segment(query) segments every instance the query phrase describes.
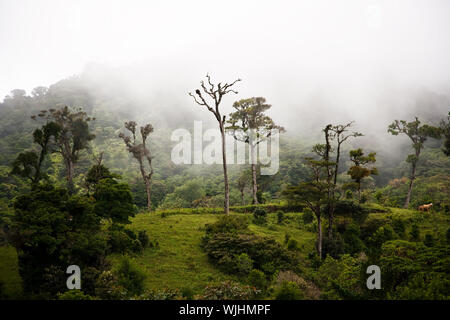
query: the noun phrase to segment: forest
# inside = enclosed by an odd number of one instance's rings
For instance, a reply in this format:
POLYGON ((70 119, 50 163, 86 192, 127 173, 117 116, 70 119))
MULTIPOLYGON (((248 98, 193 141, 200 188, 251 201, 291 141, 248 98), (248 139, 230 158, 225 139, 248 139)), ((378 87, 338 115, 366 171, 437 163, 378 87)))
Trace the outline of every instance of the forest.
MULTIPOLYGON (((364 131, 359 132, 353 119, 320 127, 308 135, 290 131, 269 116, 267 111, 277 109, 262 97, 241 98, 238 94, 240 81, 216 83, 210 74, 203 78, 190 96, 192 112, 206 114, 214 121, 204 124, 219 129, 219 138, 243 141, 251 158, 258 158, 258 144, 271 139, 272 130, 279 132, 279 171, 271 176, 262 174, 265 165, 255 161, 242 164, 175 164, 171 159, 171 150, 175 144, 170 133, 181 126, 191 131, 195 116, 186 115, 168 122, 163 108, 147 122, 125 110, 135 102, 126 97, 88 82, 89 74, 84 73, 60 81, 48 87, 37 87, 28 95, 25 90, 15 89, 1 102, 0 153, 0 292, 2 299, 137 299, 148 300, 183 299, 309 299, 449 299, 450 295, 450 158, 450 116, 447 99, 438 112, 414 114, 385 123, 385 131, 394 146, 398 139, 404 138, 394 155, 386 141, 380 151, 372 139, 364 139, 364 131), (82 283, 80 290, 68 290, 66 268, 70 265, 80 266, 82 283), (381 269, 381 288, 368 289, 366 267, 374 265, 381 269), (222 96, 236 97, 231 113, 225 115, 221 108, 222 96)), ((433 92, 421 93, 423 103, 432 103, 433 92)), ((220 144, 214 150, 224 154, 220 144)))

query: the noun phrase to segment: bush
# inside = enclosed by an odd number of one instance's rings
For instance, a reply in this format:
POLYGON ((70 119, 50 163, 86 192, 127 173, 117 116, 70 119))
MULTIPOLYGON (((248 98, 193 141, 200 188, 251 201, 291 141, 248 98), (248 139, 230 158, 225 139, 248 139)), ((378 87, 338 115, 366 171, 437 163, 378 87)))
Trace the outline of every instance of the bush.
POLYGON ((281 284, 279 288, 276 289, 275 294, 275 299, 278 300, 300 300, 304 298, 304 297, 303 293, 295 282, 286 282, 286 281, 281 284))
POLYGON ((251 258, 245 253, 241 253, 243 254, 237 255, 235 260, 236 262, 236 268, 240 274, 246 275, 251 271, 253 266, 253 262, 251 258))
POLYGON ((126 297, 126 289, 120 285, 117 276, 113 272, 109 271, 103 271, 97 279, 95 285, 95 295, 102 299, 111 300, 117 300, 122 299, 126 297))
POLYGON ((425 235, 424 244, 428 247, 433 247, 434 245, 434 240, 433 235, 428 233, 428 234, 425 235))
POLYGON ((265 210, 261 208, 256 208, 253 214, 254 220, 253 220, 255 224, 262 225, 266 223, 267 221, 267 214, 265 210))
POLYGON ((261 270, 268 276, 279 270, 296 268, 298 264, 298 259, 296 255, 283 248, 276 240, 251 234, 228 234, 220 233, 209 237, 204 238, 202 245, 208 256, 215 264, 225 272, 232 273, 238 273, 242 272, 237 267, 236 257, 244 253, 253 261, 253 268, 261 270))
POLYGON ((277 214, 277 222, 278 224, 282 224, 282 223, 284 219, 284 215, 283 211, 278 211, 277 214))
POLYGON ((133 297, 138 300, 172 300, 177 299, 180 295, 180 294, 179 290, 175 289, 163 288, 164 289, 150 290, 145 291, 143 294, 133 297))
POLYGON ((260 290, 256 289, 255 287, 242 285, 239 283, 231 281, 225 281, 218 284, 209 285, 205 287, 204 292, 200 299, 205 300, 248 300, 253 299, 260 294, 260 290))
POLYGON ((248 279, 249 284, 255 287, 260 290, 265 290, 267 286, 267 281, 265 275, 262 271, 255 269, 253 269, 249 274, 247 279, 248 279))
POLYGON ((130 295, 140 295, 144 290, 144 286, 145 274, 132 264, 130 260, 125 256, 120 262, 119 266, 116 272, 119 284, 127 290, 130 295))
POLYGON ((393 219, 392 223, 392 227, 395 232, 401 237, 402 237, 405 235, 405 231, 406 229, 404 221, 400 219, 393 219))
POLYGON ((181 289, 181 296, 186 299, 189 300, 193 300, 194 298, 194 291, 189 287, 185 287, 181 289))
POLYGON ((297 250, 299 249, 297 240, 293 239, 290 239, 287 244, 288 251, 289 250, 293 250, 291 251, 297 250))
POLYGON ((313 222, 315 218, 315 217, 312 211, 308 208, 306 209, 305 209, 303 214, 302 217, 304 224, 308 224, 313 222))

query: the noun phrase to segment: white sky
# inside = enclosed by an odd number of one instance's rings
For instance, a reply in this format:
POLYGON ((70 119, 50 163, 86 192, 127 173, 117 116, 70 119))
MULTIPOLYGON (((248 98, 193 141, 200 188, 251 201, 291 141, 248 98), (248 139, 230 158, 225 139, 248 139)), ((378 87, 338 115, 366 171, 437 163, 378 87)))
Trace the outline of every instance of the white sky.
POLYGON ((81 72, 88 63, 97 62, 115 66, 123 66, 156 61, 175 66, 179 73, 190 69, 197 85, 199 77, 209 71, 221 78, 232 80, 242 76, 252 87, 270 93, 281 78, 286 83, 277 91, 290 90, 289 82, 310 89, 320 87, 337 88, 337 95, 345 95, 347 91, 365 91, 374 83, 381 84, 385 81, 397 82, 423 86, 448 88, 450 84, 450 0, 404 1, 347 0, 337 1, 213 1, 135 1, 93 0, 89 1, 47 0, 0 0, 0 100, 14 88, 30 90, 39 85, 47 86, 61 79, 81 72))

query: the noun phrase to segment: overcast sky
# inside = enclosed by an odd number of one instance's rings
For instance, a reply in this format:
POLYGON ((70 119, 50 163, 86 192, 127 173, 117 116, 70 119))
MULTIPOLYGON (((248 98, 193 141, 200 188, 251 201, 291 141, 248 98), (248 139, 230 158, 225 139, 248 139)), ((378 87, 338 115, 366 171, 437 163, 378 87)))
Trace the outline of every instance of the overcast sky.
POLYGON ((150 65, 154 76, 163 77, 165 73, 179 82, 183 79, 182 94, 186 95, 185 88, 192 88, 207 71, 219 79, 231 81, 237 77, 243 78, 241 89, 247 96, 264 95, 273 103, 288 105, 304 94, 303 99, 313 99, 315 90, 326 89, 329 98, 353 110, 363 102, 368 104, 375 93, 387 86, 420 86, 450 92, 450 0, 402 1, 351 0, 333 1, 212 1, 132 1, 96 0, 84 1, 46 0, 0 0, 0 100, 14 88, 30 89, 40 85, 47 86, 63 78, 82 72, 89 63, 100 63, 115 67, 150 65), (289 91, 289 100, 283 99, 289 91))

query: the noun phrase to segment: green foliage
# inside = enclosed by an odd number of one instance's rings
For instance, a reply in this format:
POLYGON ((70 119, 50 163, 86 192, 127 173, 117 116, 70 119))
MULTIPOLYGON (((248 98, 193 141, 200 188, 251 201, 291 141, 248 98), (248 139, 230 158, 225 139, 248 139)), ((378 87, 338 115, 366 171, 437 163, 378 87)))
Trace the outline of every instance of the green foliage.
POLYGON ((113 179, 107 178, 99 181, 96 186, 93 196, 96 200, 94 208, 97 215, 101 217, 110 219, 115 223, 130 223, 129 218, 135 215, 135 210, 131 193, 128 184, 124 183, 120 183, 113 179))
POLYGON ((280 287, 276 289, 275 294, 275 299, 278 300, 300 300, 304 298, 304 294, 295 282, 283 282, 280 286, 280 287))
POLYGON ((247 280, 249 284, 255 287, 259 290, 264 291, 267 287, 268 283, 265 274, 261 271, 256 269, 252 269, 248 275, 247 280))
POLYGON ((420 241, 420 230, 418 225, 417 224, 413 224, 410 232, 410 236, 411 240, 416 241, 420 241))
POLYGON ((205 300, 248 300, 253 299, 259 295, 260 291, 254 287, 242 285, 240 283, 231 281, 225 281, 218 284, 213 284, 206 286, 203 293, 200 297, 200 299, 205 300))
POLYGON ((188 287, 183 287, 180 292, 182 297, 188 300, 193 300, 194 298, 194 294, 195 294, 192 288, 188 287))
POLYGON ((206 235, 211 235, 225 233, 231 233, 244 232, 248 230, 248 220, 246 217, 231 215, 225 215, 220 217, 215 223, 206 225, 206 235))
POLYGON ((235 267, 238 273, 242 275, 248 275, 253 268, 253 262, 251 258, 245 253, 241 253, 241 254, 235 257, 236 267, 235 267))
POLYGON ((144 286, 145 274, 141 271, 133 264, 129 258, 123 257, 121 260, 117 269, 115 272, 118 279, 118 283, 126 289, 129 295, 138 295, 142 294, 144 290, 144 286))
POLYGON ((302 215, 302 219, 305 224, 307 224, 312 223, 315 219, 313 212, 309 208, 305 208, 305 209, 302 215))
POLYGON ((425 246, 429 247, 433 247, 435 243, 435 240, 432 234, 428 233, 425 236, 423 243, 425 244, 425 246))
POLYGON ((284 215, 283 211, 278 211, 277 214, 277 222, 278 224, 282 224, 284 219, 284 215))
POLYGON ((255 224, 262 225, 266 223, 267 221, 266 216, 267 218, 267 214, 265 210, 261 208, 256 208, 253 214, 253 221, 255 224))
POLYGON ((297 240, 293 239, 289 239, 288 243, 287 244, 287 249, 293 251, 299 250, 298 244, 297 240))
POLYGON ((73 290, 69 290, 61 294, 58 294, 58 300, 92 300, 92 297, 89 295, 84 294, 83 291, 74 289, 73 290))

